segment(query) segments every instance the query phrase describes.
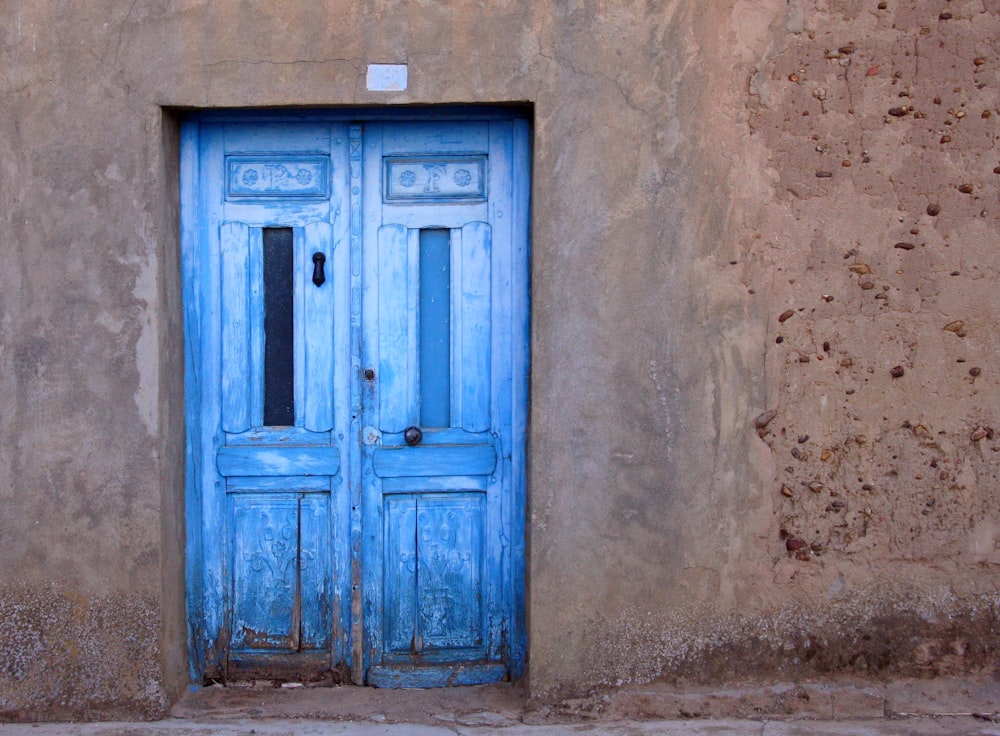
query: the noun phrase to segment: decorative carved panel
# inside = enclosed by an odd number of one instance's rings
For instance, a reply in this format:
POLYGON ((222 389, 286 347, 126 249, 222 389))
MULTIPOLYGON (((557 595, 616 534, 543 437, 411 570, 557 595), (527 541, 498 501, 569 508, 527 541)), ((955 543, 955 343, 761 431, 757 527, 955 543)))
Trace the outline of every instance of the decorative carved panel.
POLYGON ((486 201, 486 179, 487 159, 485 155, 469 156, 384 157, 384 199, 390 203, 438 203, 442 202, 471 203, 486 201))
POLYGON ((226 199, 269 198, 306 198, 323 199, 329 196, 330 162, 328 156, 300 156, 294 155, 270 156, 245 156, 231 155, 226 157, 226 199))

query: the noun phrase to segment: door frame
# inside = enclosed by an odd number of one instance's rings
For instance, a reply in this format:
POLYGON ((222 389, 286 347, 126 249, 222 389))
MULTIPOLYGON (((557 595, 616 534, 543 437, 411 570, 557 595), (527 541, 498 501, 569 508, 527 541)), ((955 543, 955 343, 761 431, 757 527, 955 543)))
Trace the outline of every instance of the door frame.
MULTIPOLYGON (((512 167, 522 173, 512 177, 512 231, 517 234, 512 245, 511 330, 524 339, 513 339, 511 402, 512 447, 503 449, 509 458, 512 510, 508 517, 510 528, 504 530, 510 547, 504 579, 510 587, 510 621, 506 633, 507 668, 512 679, 522 675, 527 656, 526 597, 527 590, 526 527, 527 491, 527 425, 529 402, 530 346, 530 246, 531 110, 522 106, 446 106, 410 108, 360 108, 325 110, 218 110, 187 113, 180 123, 180 242, 184 341, 185 421, 185 588, 188 670, 192 684, 198 686, 213 675, 203 670, 211 637, 204 629, 208 593, 205 589, 202 502, 204 472, 201 447, 206 430, 202 418, 201 386, 202 366, 200 265, 203 242, 201 233, 202 195, 200 188, 200 125, 222 123, 329 122, 352 123, 352 132, 367 122, 466 121, 502 120, 513 122, 512 167)), ((342 625, 348 629, 350 645, 350 680, 364 685, 366 662, 362 580, 362 485, 359 452, 352 452, 346 471, 351 489, 351 515, 350 574, 352 590, 349 619, 342 625)), ((360 258, 360 196, 351 196, 351 258, 360 258)), ((360 172, 361 141, 352 135, 350 154, 351 177, 360 172)), ((351 339, 352 364, 360 365, 360 327, 352 318, 351 339)), ((350 442, 360 442, 361 412, 352 421, 350 442)), ((361 270, 352 264, 351 290, 360 295, 361 270)), ((360 402, 360 381, 351 379, 352 389, 360 402)))

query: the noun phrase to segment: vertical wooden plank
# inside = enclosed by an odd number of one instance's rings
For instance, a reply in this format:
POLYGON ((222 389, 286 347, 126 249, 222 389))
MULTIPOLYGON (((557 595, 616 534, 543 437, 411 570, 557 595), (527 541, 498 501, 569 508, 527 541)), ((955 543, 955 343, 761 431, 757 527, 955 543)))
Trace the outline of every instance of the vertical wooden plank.
POLYGON ((354 439, 360 437, 360 409, 355 410, 359 359, 354 352, 359 349, 358 336, 353 333, 354 290, 351 259, 361 257, 360 242, 356 250, 351 240, 353 201, 352 188, 353 138, 348 138, 352 128, 346 124, 331 125, 332 187, 331 209, 332 227, 331 242, 327 260, 334 312, 333 396, 334 442, 339 445, 342 459, 341 470, 331 481, 330 519, 331 529, 331 618, 334 637, 331 648, 333 664, 352 663, 351 639, 352 633, 352 509, 360 509, 359 474, 357 470, 358 454, 354 439))
POLYGON ((334 303, 336 275, 333 271, 334 263, 332 228, 328 222, 312 222, 303 227, 303 249, 297 256, 303 265, 303 272, 297 284, 303 295, 303 371, 304 375, 302 403, 304 428, 311 431, 329 431, 334 425, 334 303), (319 287, 312 282, 313 255, 321 252, 325 258, 326 281, 319 287))
POLYGON ((259 427, 264 425, 264 357, 265 343, 264 314, 264 273, 263 232, 261 228, 252 227, 249 231, 248 254, 248 272, 250 315, 250 348, 248 389, 250 393, 250 421, 252 427, 259 427))
POLYGON ((203 567, 198 571, 203 581, 205 619, 196 623, 204 645, 204 672, 212 677, 224 672, 228 639, 231 590, 225 577, 228 528, 227 500, 222 490, 223 482, 216 469, 215 450, 223 441, 221 397, 222 352, 221 347, 221 260, 219 243, 224 209, 223 203, 224 139, 219 126, 203 125, 200 129, 197 215, 199 232, 198 253, 198 281, 193 287, 200 292, 202 312, 199 328, 202 380, 197 398, 201 402, 192 421, 198 423, 201 437, 200 492, 200 526, 196 528, 202 535, 203 567))
MULTIPOLYGON (((361 287, 369 273, 377 272, 372 256, 377 252, 377 242, 371 227, 361 228, 369 214, 362 210, 362 187, 364 183, 366 196, 373 185, 377 196, 377 184, 363 182, 362 175, 364 166, 362 125, 352 123, 348 130, 349 153, 350 229, 350 338, 351 354, 350 437, 359 438, 375 404, 373 397, 375 382, 363 380, 363 368, 375 368, 377 355, 373 355, 377 345, 371 335, 362 329, 362 314, 374 313, 375 296, 361 287)), ((365 606, 372 579, 377 582, 378 574, 370 575, 362 563, 367 553, 377 554, 377 546, 371 538, 378 535, 378 525, 370 520, 373 515, 368 512, 369 490, 373 482, 370 457, 356 443, 350 443, 350 556, 349 575, 351 583, 350 612, 350 645, 351 679, 354 684, 361 685, 375 645, 369 646, 366 653, 366 642, 372 642, 380 628, 378 616, 374 612, 367 618, 365 606)))
POLYGON ((225 431, 234 433, 243 432, 250 428, 250 302, 248 286, 249 229, 244 223, 229 222, 221 224, 220 240, 222 275, 221 313, 222 323, 222 427, 225 431))
POLYGON ((383 645, 386 651, 397 653, 409 653, 414 643, 417 581, 417 529, 415 496, 409 495, 393 495, 385 497, 384 508, 383 591, 384 603, 382 611, 383 630, 383 645))
POLYGON ((301 585, 301 649, 324 650, 330 646, 332 629, 331 570, 330 494, 304 494, 300 502, 300 531, 299 562, 301 585))
POLYGON ((379 403, 379 425, 383 432, 400 432, 409 425, 414 413, 409 399, 414 381, 410 344, 415 330, 411 328, 410 297, 410 246, 407 228, 401 225, 382 225, 378 230, 378 340, 379 358, 378 381, 379 403))
POLYGON ((461 312, 461 324, 455 363, 461 378, 458 386, 453 387, 461 407, 461 426, 469 432, 481 432, 490 429, 492 329, 491 284, 492 232, 489 223, 473 222, 465 225, 461 232, 460 256, 461 260, 460 283, 454 307, 456 312, 461 312))
MULTIPOLYGON (((361 364, 356 375, 360 388, 359 406, 363 414, 359 435, 366 427, 381 427, 379 416, 381 384, 378 329, 379 299, 382 293, 378 285, 380 231, 382 220, 381 176, 383 124, 367 123, 352 130, 352 210, 359 209, 361 213, 356 234, 352 223, 352 242, 361 242, 362 250, 360 265, 361 305, 358 331, 361 337, 361 364), (375 380, 364 380, 363 372, 370 368, 375 374, 375 380), (361 195, 353 195, 356 188, 361 195)), ((355 520, 359 554, 353 579, 360 580, 353 609, 356 619, 354 649, 356 658, 352 678, 363 683, 369 667, 382 661, 383 645, 383 556, 384 514, 382 503, 382 482, 375 476, 372 464, 372 446, 362 445, 360 468, 361 501, 357 506, 362 518, 355 520)))
POLYGON ((293 343, 294 363, 293 367, 294 385, 295 426, 304 427, 306 383, 305 371, 306 335, 306 323, 304 319, 306 294, 305 285, 311 276, 311 262, 307 267, 306 241, 304 227, 294 227, 293 232, 293 290, 294 336, 293 343))
POLYGON ((511 252, 514 236, 512 225, 518 216, 511 198, 512 186, 511 121, 490 121, 489 205, 492 246, 491 271, 492 292, 491 296, 492 322, 491 348, 492 352, 492 389, 491 408, 493 429, 497 439, 499 459, 492 481, 498 492, 489 494, 487 502, 487 526, 490 531, 487 566, 490 571, 487 584, 488 618, 488 656, 503 658, 515 672, 510 656, 515 625, 513 610, 514 587, 523 584, 512 576, 512 525, 518 512, 512 498, 514 492, 509 471, 511 446, 514 441, 511 434, 511 372, 513 352, 516 348, 511 325, 511 292, 516 286, 511 279, 511 252))
POLYGON ((184 505, 186 534, 185 545, 185 574, 186 604, 189 631, 202 633, 192 634, 189 643, 188 671, 191 682, 203 680, 205 672, 206 637, 205 626, 205 558, 201 532, 203 474, 215 470, 210 457, 206 458, 206 445, 212 444, 204 441, 201 392, 205 380, 202 318, 204 310, 204 299, 202 285, 202 255, 209 250, 202 245, 204 230, 201 226, 200 124, 186 121, 182 124, 180 141, 181 261, 185 372, 184 376, 186 440, 186 472, 184 505))
POLYGON ((519 119, 512 122, 512 170, 511 219, 512 234, 510 272, 512 347, 510 355, 512 376, 511 385, 511 412, 508 516, 506 522, 510 531, 510 568, 506 573, 512 582, 509 604, 509 633, 508 655, 512 677, 519 677, 524 667, 526 652, 526 617, 525 598, 526 556, 525 525, 526 490, 526 444, 530 365, 530 246, 531 130, 528 120, 519 119))
POLYGON ((419 382, 420 378, 419 353, 419 308, 420 272, 419 267, 421 230, 410 227, 407 231, 406 269, 407 284, 405 305, 404 309, 407 316, 407 326, 405 356, 407 375, 408 379, 405 386, 405 404, 407 416, 406 425, 418 424, 420 420, 420 395, 419 382))
POLYGON ((483 553, 485 533, 484 522, 484 494, 472 493, 424 494, 417 495, 417 551, 419 566, 417 577, 418 626, 417 631, 423 649, 458 648, 477 648, 483 645, 483 553))

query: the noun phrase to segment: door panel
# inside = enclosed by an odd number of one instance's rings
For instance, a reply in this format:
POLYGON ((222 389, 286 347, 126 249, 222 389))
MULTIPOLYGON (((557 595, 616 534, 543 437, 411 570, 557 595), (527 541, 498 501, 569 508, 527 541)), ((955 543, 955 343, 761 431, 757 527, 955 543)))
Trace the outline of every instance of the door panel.
MULTIPOLYGON (((485 493, 455 493, 445 494, 423 493, 416 495, 417 514, 418 578, 416 586, 419 616, 416 622, 417 649, 421 651, 470 649, 481 650, 484 644, 483 604, 485 597, 483 588, 485 515, 485 493)), ((481 657, 481 652, 469 652, 481 657)))
POLYGON ((405 655, 408 662, 417 655, 433 659, 482 659, 484 645, 483 592, 485 512, 485 493, 418 493, 388 495, 385 499, 384 559, 385 563, 385 647, 387 653, 405 655))
POLYGON ((328 499, 327 495, 274 493, 270 494, 240 494, 232 497, 232 517, 234 521, 232 561, 234 599, 231 657, 247 650, 291 652, 329 647, 331 627, 330 621, 328 499))
POLYGON ((502 116, 470 122, 357 122, 308 114, 301 121, 239 122, 206 118, 184 125, 182 148, 182 220, 188 374, 188 578, 194 676, 204 678, 265 677, 310 678, 345 665, 356 682, 395 687, 477 683, 518 675, 523 664, 523 560, 511 556, 523 547, 523 402, 511 398, 526 382, 527 177, 526 122, 502 116))

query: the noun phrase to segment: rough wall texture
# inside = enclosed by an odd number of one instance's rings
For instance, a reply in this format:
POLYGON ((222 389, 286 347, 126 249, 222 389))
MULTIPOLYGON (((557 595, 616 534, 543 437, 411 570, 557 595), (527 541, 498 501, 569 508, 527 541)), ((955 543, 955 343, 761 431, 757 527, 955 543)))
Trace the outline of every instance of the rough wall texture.
MULTIPOLYGON (((996 345, 998 210, 997 2, 736 2, 717 36, 694 30, 705 93, 698 100, 701 133, 691 132, 686 156, 719 164, 712 181, 720 218, 694 235, 699 253, 674 265, 694 265, 694 284, 683 290, 683 301, 704 311, 681 328, 700 336, 676 341, 662 363, 702 365, 702 379, 674 375, 665 383, 679 395, 695 390, 694 406, 671 398, 628 438, 659 436, 667 464, 648 455, 634 466, 644 475, 659 466, 663 508, 654 519, 683 524, 665 541, 646 540, 634 551, 674 557, 638 567, 648 587, 679 574, 672 592, 644 593, 620 557, 598 547, 597 563, 617 588, 601 591, 605 600, 630 601, 625 607, 578 603, 586 623, 564 649, 567 664, 612 683, 642 677, 708 679, 754 676, 803 676, 849 671, 871 674, 936 674, 996 666, 998 470, 996 345), (702 418, 685 432, 710 431, 702 446, 679 455, 667 431, 650 431, 657 417, 702 418), (569 664, 580 650, 574 642, 588 642, 586 661, 569 664), (716 65, 728 55, 736 73, 716 65), (669 469, 670 456, 687 467, 669 469)), ((627 355, 631 369, 648 359, 647 384, 636 386, 636 396, 664 395, 654 346, 627 355)), ((628 530, 654 506, 650 496, 640 516, 621 506, 603 535, 636 537, 628 530)), ((642 487, 641 476, 611 482, 620 504, 623 489, 642 487)), ((661 325, 660 346, 670 346, 671 327, 661 325)), ((632 449, 619 456, 635 463, 632 449)), ((675 319, 685 310, 667 306, 675 319)))
POLYGON ((534 102, 532 401, 529 488, 529 676, 532 695, 543 700, 618 681, 966 671, 993 667, 996 659, 998 494, 996 271, 1000 34, 997 0, 709 0, 494 0, 450 3, 401 0, 262 3, 139 0, 74 3, 14 0, 0 8, 0 204, 7 225, 0 233, 0 542, 0 654, 0 711, 19 717, 158 713, 183 683, 181 343, 176 231, 176 132, 162 107, 400 104, 515 101, 534 102), (365 65, 371 62, 409 63, 410 90, 388 94, 365 91, 365 65))

